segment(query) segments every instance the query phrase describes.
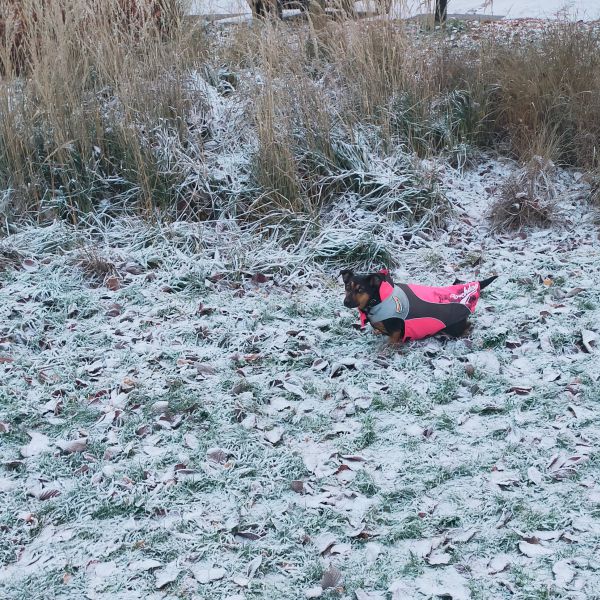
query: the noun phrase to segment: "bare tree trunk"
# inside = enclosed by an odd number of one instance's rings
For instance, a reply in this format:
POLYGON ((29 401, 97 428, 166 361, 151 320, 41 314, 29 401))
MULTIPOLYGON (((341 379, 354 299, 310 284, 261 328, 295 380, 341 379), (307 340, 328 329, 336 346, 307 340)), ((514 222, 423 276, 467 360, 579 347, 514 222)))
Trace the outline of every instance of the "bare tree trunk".
POLYGON ((447 16, 447 8, 448 0, 436 0, 435 4, 434 21, 437 24, 441 24, 445 23, 447 16))
POLYGON ((251 7, 254 18, 266 18, 275 15, 279 18, 282 18, 282 3, 278 0, 249 0, 250 7, 251 7))

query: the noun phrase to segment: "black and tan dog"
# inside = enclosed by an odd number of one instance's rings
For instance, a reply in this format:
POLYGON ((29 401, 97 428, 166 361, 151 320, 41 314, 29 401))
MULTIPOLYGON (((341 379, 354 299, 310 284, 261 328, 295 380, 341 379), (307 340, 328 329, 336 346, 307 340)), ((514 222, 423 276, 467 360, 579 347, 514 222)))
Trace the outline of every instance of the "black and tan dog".
POLYGON ((468 317, 473 313, 481 291, 496 279, 496 275, 485 280, 466 283, 456 281, 453 285, 445 287, 437 287, 409 284, 395 284, 387 270, 359 276, 350 270, 343 270, 341 274, 345 287, 346 294, 344 304, 347 308, 358 308, 363 328, 368 320, 374 329, 390 338, 390 343, 397 343, 422 338, 442 332, 455 336, 461 335, 468 327, 468 317))

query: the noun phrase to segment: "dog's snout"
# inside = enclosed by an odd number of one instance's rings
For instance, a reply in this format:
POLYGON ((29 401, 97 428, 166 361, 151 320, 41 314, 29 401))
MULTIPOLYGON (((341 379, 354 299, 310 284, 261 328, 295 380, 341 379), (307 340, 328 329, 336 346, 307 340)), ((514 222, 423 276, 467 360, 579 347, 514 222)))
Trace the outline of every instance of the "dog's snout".
POLYGON ((356 308, 358 305, 355 299, 351 296, 346 296, 344 300, 344 306, 348 308, 356 308))

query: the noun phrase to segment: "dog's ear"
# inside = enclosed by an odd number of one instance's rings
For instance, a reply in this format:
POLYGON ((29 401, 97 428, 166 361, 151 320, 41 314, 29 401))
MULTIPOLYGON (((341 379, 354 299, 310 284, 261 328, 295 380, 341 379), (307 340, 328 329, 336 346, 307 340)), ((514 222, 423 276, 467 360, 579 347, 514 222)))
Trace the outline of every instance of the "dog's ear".
POLYGON ((350 280, 354 274, 352 270, 342 270, 340 273, 341 276, 344 284, 347 284, 350 280))
POLYGON ((373 288, 377 290, 378 290, 381 285, 381 283, 385 280, 385 276, 379 273, 375 274, 371 274, 369 277, 369 285, 373 288))

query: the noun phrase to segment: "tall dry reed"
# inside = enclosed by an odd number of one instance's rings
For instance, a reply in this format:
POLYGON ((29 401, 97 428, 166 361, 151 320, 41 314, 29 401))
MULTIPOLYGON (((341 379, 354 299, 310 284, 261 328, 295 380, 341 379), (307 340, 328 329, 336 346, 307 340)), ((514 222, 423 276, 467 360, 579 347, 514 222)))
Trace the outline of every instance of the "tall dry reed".
POLYGON ((157 197, 169 194, 170 181, 157 168, 152 147, 152 132, 160 125, 181 129, 189 101, 185 92, 185 80, 192 65, 201 61, 203 51, 202 40, 193 40, 182 26, 181 16, 170 0, 145 3, 140 0, 129 2, 114 0, 91 4, 82 0, 24 0, 19 7, 19 22, 12 25, 19 30, 19 64, 14 63, 14 36, 6 35, 0 46, 0 60, 5 74, 0 83, 0 181, 3 188, 13 190, 10 201, 19 205, 19 210, 30 213, 74 216, 77 209, 89 210, 100 201, 121 193, 149 213, 157 197), (157 19, 156 8, 160 3, 162 11, 157 19))

